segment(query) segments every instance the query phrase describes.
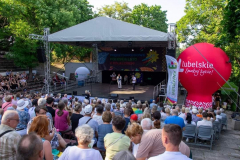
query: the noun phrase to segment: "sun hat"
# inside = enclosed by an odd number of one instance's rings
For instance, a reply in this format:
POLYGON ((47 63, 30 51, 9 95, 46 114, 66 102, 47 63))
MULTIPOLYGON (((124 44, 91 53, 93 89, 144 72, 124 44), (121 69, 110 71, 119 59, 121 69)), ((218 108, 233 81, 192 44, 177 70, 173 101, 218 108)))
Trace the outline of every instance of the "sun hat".
POLYGON ((91 105, 87 105, 86 107, 85 105, 84 112, 86 114, 91 114, 92 112, 92 106, 91 105))
POLYGON ((197 113, 198 112, 197 109, 193 108, 195 109, 192 109, 192 113, 197 113))
POLYGON ((29 102, 27 101, 25 101, 21 99, 17 101, 17 109, 20 110, 21 110, 28 106, 29 102))

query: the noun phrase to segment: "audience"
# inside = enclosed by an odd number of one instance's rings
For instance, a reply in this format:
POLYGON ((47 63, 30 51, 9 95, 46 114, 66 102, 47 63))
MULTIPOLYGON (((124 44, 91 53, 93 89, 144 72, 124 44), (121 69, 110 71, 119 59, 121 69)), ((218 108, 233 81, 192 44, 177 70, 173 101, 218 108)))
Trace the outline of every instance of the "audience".
POLYGON ((104 112, 102 116, 103 124, 99 125, 98 128, 98 138, 97 145, 98 149, 102 150, 100 151, 105 151, 104 144, 104 137, 107 135, 105 134, 112 133, 113 131, 112 126, 113 125, 109 123, 112 121, 112 116, 110 112, 104 112))
POLYGON ((44 158, 43 143, 40 137, 33 132, 27 135, 24 135, 19 142, 17 146, 17 160, 42 160, 44 158))
POLYGON ((162 131, 162 138, 161 136, 162 143, 163 145, 166 149, 164 153, 154 157, 152 157, 148 160, 161 160, 159 159, 167 160, 171 160, 175 159, 180 160, 191 160, 186 155, 182 154, 179 150, 179 146, 181 142, 182 136, 182 128, 178 125, 172 124, 169 124, 165 125, 162 131))
POLYGON ((55 124, 54 122, 56 129, 58 129, 59 131, 66 132, 72 130, 69 114, 69 112, 65 110, 64 111, 65 105, 64 103, 60 101, 58 105, 58 109, 55 112, 55 124))
POLYGON ((92 120, 93 118, 96 122, 97 120, 98 125, 104 124, 103 123, 102 115, 103 113, 103 106, 101 105, 97 105, 96 108, 96 112, 97 112, 94 116, 93 114, 92 120))
MULTIPOLYGON (((194 121, 196 123, 201 120, 202 120, 202 119, 196 116, 196 115, 198 111, 196 108, 193 108, 192 111, 192 121, 194 121)), ((194 105, 194 107, 195 107, 195 106, 194 105)))
POLYGON ((101 160, 103 159, 99 151, 92 149, 92 145, 89 149, 89 144, 91 144, 91 142, 94 136, 94 131, 88 124, 84 124, 76 128, 75 133, 76 138, 77 136, 78 146, 74 146, 68 147, 66 149, 60 157, 59 160, 72 160, 76 159, 87 160, 101 160))
POLYGON ((185 128, 185 124, 183 119, 179 117, 178 116, 178 111, 175 109, 173 109, 172 112, 172 116, 167 117, 165 121, 165 124, 175 124, 179 125, 182 129, 183 131, 185 128))
POLYGON ((203 120, 202 121, 198 121, 197 126, 197 127, 202 126, 208 126, 212 127, 212 121, 207 120, 208 116, 208 113, 207 112, 203 112, 202 116, 203 114, 203 120))
POLYGON ((26 134, 27 134, 27 125, 30 119, 30 117, 29 113, 24 110, 28 105, 30 103, 27 101, 25 101, 21 99, 19 101, 18 99, 17 106, 17 110, 19 117, 19 122, 16 128, 16 131, 22 136, 26 134))
POLYGON ((192 119, 192 114, 191 113, 187 113, 187 116, 185 122, 184 120, 185 124, 191 124, 196 125, 196 124, 192 119))
POLYGON ((126 150, 122 151, 121 151, 116 154, 113 158, 112 160, 136 160, 136 159, 131 152, 130 152, 126 150))
POLYGON ((72 124, 72 130, 74 134, 75 132, 75 130, 78 126, 79 119, 83 117, 84 116, 79 113, 82 111, 82 107, 81 104, 77 104, 74 109, 74 110, 73 114, 72 114, 70 119, 72 124))
POLYGON ((155 111, 153 114, 153 127, 157 129, 160 129, 161 127, 161 123, 160 118, 161 120, 161 115, 159 111, 155 111))
POLYGON ((104 144, 106 151, 106 156, 105 160, 112 160, 112 159, 115 155, 117 153, 121 151, 128 150, 130 145, 130 139, 122 133, 123 127, 124 129, 125 123, 126 123, 124 118, 119 116, 115 116, 113 119, 112 124, 113 133, 108 133, 104 138, 104 144))
POLYGON ((13 160, 17 158, 17 145, 19 141, 21 138, 20 134, 15 131, 15 129, 17 126, 19 122, 19 117, 17 112, 12 110, 9 110, 5 112, 2 118, 1 124, 0 127, 0 159, 3 160, 8 160, 13 159, 13 160))

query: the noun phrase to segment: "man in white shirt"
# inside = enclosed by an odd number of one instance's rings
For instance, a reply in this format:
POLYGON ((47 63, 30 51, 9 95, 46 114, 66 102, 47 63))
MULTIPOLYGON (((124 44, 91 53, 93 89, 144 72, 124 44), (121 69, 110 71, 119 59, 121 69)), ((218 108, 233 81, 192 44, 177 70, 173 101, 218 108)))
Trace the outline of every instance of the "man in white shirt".
POLYGON ((184 119, 182 120, 186 120, 185 110, 185 106, 184 108, 183 106, 181 114, 178 116, 184 119))
POLYGON ((202 114, 203 116, 203 120, 202 121, 198 121, 197 126, 198 127, 202 125, 207 126, 213 127, 212 126, 212 122, 207 120, 207 116, 208 116, 207 112, 203 112, 202 114))
POLYGON ((166 125, 165 125, 162 131, 162 141, 163 145, 166 149, 166 151, 162 154, 160 154, 157 156, 149 158, 149 160, 161 160, 159 159, 166 160, 174 160, 172 159, 181 160, 192 160, 185 155, 183 154, 179 151, 179 146, 181 142, 182 136, 182 130, 180 126, 173 124, 168 124, 166 125))
POLYGON ((119 73, 117 77, 118 89, 122 88, 122 77, 119 73))
POLYGON ((132 76, 132 80, 133 90, 135 90, 136 78, 133 74, 132 76))

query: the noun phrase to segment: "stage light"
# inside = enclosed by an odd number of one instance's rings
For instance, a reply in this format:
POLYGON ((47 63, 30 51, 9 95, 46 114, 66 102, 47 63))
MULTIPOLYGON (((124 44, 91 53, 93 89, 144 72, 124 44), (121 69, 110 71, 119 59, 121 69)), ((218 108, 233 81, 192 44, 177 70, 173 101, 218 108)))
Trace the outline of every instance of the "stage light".
POLYGON ((117 51, 115 48, 114 51, 117 51))
POLYGON ((134 51, 134 49, 131 50, 134 51))
POLYGON ((152 49, 149 50, 152 52, 152 49))

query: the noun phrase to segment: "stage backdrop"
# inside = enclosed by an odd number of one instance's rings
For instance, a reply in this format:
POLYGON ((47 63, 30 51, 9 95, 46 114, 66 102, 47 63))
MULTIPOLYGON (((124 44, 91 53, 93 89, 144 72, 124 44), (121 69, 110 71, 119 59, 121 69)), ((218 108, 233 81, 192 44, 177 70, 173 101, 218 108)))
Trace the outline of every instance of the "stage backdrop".
POLYGON ((137 71, 158 72, 165 72, 166 70, 166 61, 165 57, 166 53, 166 48, 162 47, 163 48, 119 48, 115 49, 111 48, 105 48, 103 47, 99 49, 98 58, 98 60, 99 70, 120 71, 137 71))

